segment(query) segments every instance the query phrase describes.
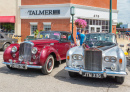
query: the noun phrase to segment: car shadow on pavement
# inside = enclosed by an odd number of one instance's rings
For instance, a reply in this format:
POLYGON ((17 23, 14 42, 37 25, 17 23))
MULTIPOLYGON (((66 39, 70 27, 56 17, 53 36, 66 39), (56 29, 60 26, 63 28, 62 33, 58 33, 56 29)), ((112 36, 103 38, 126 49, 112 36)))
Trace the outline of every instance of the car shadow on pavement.
POLYGON ((12 75, 16 75, 26 77, 35 77, 43 75, 40 70, 36 69, 29 69, 25 70, 21 69, 16 69, 12 70, 8 69, 5 65, 4 67, 0 67, 0 73, 8 74, 12 75))
MULTIPOLYGON (((10 74, 15 75, 26 77, 30 77, 43 76, 47 76, 47 75, 42 74, 41 69, 29 69, 25 70, 21 69, 16 69, 12 70, 8 69, 5 65, 4 67, 0 67, 0 73, 8 74, 12 75, 10 74)), ((58 67, 59 67, 60 64, 58 63, 56 63, 54 67, 54 69, 58 67)), ((62 64, 66 62, 64 59, 61 63, 62 64)))
POLYGON ((81 85, 88 86, 99 87, 114 88, 118 88, 119 86, 118 82, 117 84, 114 78, 112 77, 108 77, 103 79, 93 78, 81 77, 83 76, 79 75, 75 78, 73 78, 69 77, 69 76, 68 72, 63 69, 64 70, 62 70, 55 75, 54 77, 59 80, 61 81, 68 82, 72 84, 81 85))

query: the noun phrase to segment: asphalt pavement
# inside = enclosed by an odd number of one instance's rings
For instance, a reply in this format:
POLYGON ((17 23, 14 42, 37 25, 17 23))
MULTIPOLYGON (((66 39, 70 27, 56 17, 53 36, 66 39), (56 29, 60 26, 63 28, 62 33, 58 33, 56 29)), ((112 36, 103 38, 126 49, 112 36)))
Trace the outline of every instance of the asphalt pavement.
MULTIPOLYGON (((126 76, 125 81, 123 84, 119 84, 115 82, 114 78, 110 77, 105 79, 101 79, 87 78, 79 76, 76 78, 70 78, 67 71, 64 70, 65 64, 66 66, 65 61, 62 61, 62 63, 59 67, 55 67, 52 73, 48 75, 42 75, 41 71, 39 70, 34 69, 22 70, 17 69, 15 70, 9 70, 6 66, 2 64, 3 58, 3 53, 1 50, 0 55, 0 62, 1 60, 0 67, 0 92, 130 92, 130 69, 128 64, 127 69, 127 71, 129 75, 126 76)), ((123 41, 125 40, 121 39, 117 41, 120 44, 125 44, 130 43, 127 41, 123 41)))

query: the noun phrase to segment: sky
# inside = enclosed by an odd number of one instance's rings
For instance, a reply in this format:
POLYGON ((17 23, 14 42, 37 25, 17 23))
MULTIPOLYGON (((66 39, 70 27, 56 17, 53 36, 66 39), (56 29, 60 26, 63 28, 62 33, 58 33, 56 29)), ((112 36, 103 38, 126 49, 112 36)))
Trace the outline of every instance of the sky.
POLYGON ((118 22, 123 22, 123 24, 125 24, 129 23, 130 25, 130 0, 117 0, 117 4, 118 16, 118 22))

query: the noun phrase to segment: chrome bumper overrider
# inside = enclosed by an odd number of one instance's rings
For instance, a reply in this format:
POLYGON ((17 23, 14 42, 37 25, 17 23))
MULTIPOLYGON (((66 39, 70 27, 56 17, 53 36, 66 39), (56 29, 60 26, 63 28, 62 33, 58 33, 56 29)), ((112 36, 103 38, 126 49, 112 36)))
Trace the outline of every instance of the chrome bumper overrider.
POLYGON ((116 72, 112 71, 114 72, 106 71, 90 71, 82 69, 80 69, 69 67, 65 67, 65 70, 73 72, 76 72, 80 74, 81 75, 84 73, 92 73, 99 74, 103 74, 104 77, 111 76, 126 76, 128 74, 125 72, 116 72))
MULTIPOLYGON (((43 67, 41 66, 29 65, 25 64, 25 69, 32 68, 37 69, 41 69, 43 67)), ((11 67, 13 63, 12 62, 8 63, 10 62, 3 62, 3 64, 10 65, 10 67, 11 67)), ((21 63, 21 65, 22 65, 22 64, 21 63)))

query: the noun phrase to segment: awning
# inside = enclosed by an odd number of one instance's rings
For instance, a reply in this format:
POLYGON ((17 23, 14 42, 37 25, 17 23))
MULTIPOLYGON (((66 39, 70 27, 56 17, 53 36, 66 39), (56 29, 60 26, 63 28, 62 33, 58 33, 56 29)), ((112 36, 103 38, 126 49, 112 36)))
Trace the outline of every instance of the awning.
POLYGON ((0 23, 15 23, 15 16, 0 16, 0 23))

